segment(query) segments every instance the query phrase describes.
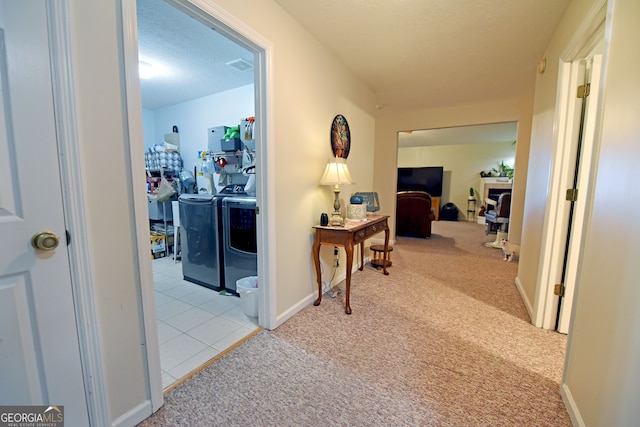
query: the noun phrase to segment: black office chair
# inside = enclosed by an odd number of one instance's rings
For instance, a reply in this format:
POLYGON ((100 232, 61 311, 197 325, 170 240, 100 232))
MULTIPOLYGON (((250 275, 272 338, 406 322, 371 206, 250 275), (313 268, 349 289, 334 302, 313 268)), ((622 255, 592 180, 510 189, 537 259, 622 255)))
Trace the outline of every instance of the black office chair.
POLYGON ((510 213, 511 193, 509 192, 505 192, 499 195, 497 203, 489 199, 485 200, 489 204, 496 203, 495 209, 485 211, 485 220, 487 227, 485 234, 496 233, 499 231, 506 232, 508 231, 508 226, 510 213))

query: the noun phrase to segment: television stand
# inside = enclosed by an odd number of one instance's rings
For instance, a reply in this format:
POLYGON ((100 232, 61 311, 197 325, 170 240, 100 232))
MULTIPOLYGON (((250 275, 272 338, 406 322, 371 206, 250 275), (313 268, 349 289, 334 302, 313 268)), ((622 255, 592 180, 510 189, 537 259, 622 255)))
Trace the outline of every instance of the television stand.
POLYGON ((438 221, 439 219, 440 208, 440 204, 441 198, 439 197, 432 197, 431 200, 432 207, 435 211, 435 220, 438 221))

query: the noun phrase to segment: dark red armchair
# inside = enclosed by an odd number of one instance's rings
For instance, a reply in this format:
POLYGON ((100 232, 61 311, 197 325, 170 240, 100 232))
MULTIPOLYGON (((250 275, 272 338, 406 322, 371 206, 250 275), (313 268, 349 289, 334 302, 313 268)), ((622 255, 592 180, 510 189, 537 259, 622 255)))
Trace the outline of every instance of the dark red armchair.
POLYGON ((423 191, 402 191, 397 193, 396 220, 396 234, 400 236, 410 236, 428 238, 431 236, 432 222, 435 218, 435 213, 432 207, 431 195, 423 191))

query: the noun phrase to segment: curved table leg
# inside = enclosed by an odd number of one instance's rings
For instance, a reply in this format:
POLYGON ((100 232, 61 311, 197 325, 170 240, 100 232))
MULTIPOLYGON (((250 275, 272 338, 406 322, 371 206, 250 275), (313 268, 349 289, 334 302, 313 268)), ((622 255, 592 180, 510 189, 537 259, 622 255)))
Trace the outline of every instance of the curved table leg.
POLYGON ((384 254, 382 263, 383 267, 383 271, 385 275, 389 275, 389 271, 388 273, 386 266, 387 267, 388 250, 389 236, 390 232, 388 226, 387 226, 385 230, 384 254))
POLYGON ((353 245, 354 244, 350 243, 345 246, 346 256, 347 260, 346 261, 346 290, 345 313, 347 314, 351 314, 350 301, 350 291, 351 277, 353 258, 353 245))
POLYGON ((316 271, 318 288, 318 294, 317 299, 313 302, 314 306, 320 305, 322 298, 322 280, 320 266, 320 259, 319 255, 320 249, 320 241, 316 235, 313 245, 312 250, 315 267, 316 271))

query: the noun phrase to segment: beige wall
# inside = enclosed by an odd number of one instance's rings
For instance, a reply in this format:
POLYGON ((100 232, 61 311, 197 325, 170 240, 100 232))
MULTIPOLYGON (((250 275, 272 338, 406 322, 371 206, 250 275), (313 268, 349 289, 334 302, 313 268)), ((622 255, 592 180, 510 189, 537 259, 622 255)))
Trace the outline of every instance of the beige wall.
MULTIPOLYGON (((531 107, 533 100, 533 87, 535 70, 532 66, 531 83, 531 95, 524 98, 490 102, 483 104, 464 105, 430 110, 414 110, 408 111, 388 106, 379 111, 376 121, 374 171, 374 190, 378 192, 382 211, 395 217, 395 199, 397 178, 395 165, 398 161, 397 133, 402 130, 429 129, 469 125, 518 121, 516 152, 516 163, 512 202, 512 212, 510 228, 510 235, 520 237, 529 151, 531 107)), ((391 221, 392 234, 395 234, 395 220, 391 221)))
MULTIPOLYGON (((371 191, 373 184, 373 172, 371 168, 373 157, 375 101, 371 90, 356 78, 310 34, 272 1, 220 0, 215 2, 273 43, 275 139, 267 142, 275 147, 275 156, 266 166, 275 172, 275 192, 269 195, 275 221, 275 229, 270 231, 270 238, 275 239, 275 252, 269 254, 275 267, 277 307, 277 315, 281 316, 293 307, 305 304, 314 291, 315 272, 311 256, 313 233, 312 226, 319 224, 320 213, 332 211, 333 193, 331 188, 318 185, 328 158, 333 156, 329 136, 331 123, 336 114, 344 114, 349 124, 351 135, 351 148, 347 163, 356 185, 342 186, 341 199, 344 204, 354 191, 371 191)), ((333 248, 323 247, 322 254, 327 263, 323 280, 328 282, 331 276, 330 261, 333 248)))
MULTIPOLYGON (((342 189, 342 200, 355 191, 370 191, 373 186, 374 100, 371 90, 361 83, 300 26, 271 1, 219 0, 219 4, 273 44, 273 107, 274 139, 266 142, 275 154, 265 166, 273 171, 275 182, 269 199, 275 226, 269 233, 276 251, 269 253, 274 269, 277 317, 294 307, 300 308, 312 300, 315 288, 314 270, 311 256, 312 226, 319 222, 320 213, 329 211, 333 203, 333 194, 330 188, 317 185, 327 160, 332 155, 329 137, 331 122, 336 114, 343 114, 349 122, 352 139, 348 164, 356 184, 342 189)), ((102 1, 70 0, 79 128, 84 164, 84 185, 92 263, 95 279, 99 323, 111 418, 115 420, 132 411, 149 398, 141 303, 141 288, 136 255, 135 222, 132 209, 133 201, 130 167, 126 104, 124 92, 120 0, 102 1)), ((328 262, 333 252, 328 248, 322 251, 328 262)), ((325 282, 330 279, 330 269, 325 267, 325 282)))
POLYGON ((84 166, 83 185, 86 193, 81 196, 86 206, 91 262, 95 284, 97 312, 102 347, 111 417, 115 419, 148 399, 147 370, 142 323, 141 297, 137 261, 137 250, 132 211, 128 208, 131 204, 129 157, 124 99, 120 51, 121 18, 115 1, 97 1, 71 0, 71 29, 73 37, 73 50, 78 132, 84 166))
POLYGON ((537 75, 536 82, 531 134, 531 147, 526 181, 527 185, 521 243, 521 254, 517 280, 527 306, 535 313, 538 309, 536 299, 539 284, 542 280, 540 270, 545 220, 549 203, 550 177, 554 151, 554 137, 556 114, 556 101, 560 58, 567 49, 580 25, 596 0, 574 0, 568 8, 545 54, 547 66, 545 72, 537 75))
MULTIPOLYGON (((313 226, 332 203, 332 191, 317 184, 327 158, 331 156, 328 134, 332 118, 339 113, 346 116, 351 127, 352 147, 348 163, 357 184, 343 190, 343 200, 351 191, 379 191, 383 213, 395 214, 395 168, 397 161, 397 131, 510 121, 519 121, 512 231, 523 230, 523 250, 519 276, 527 283, 535 280, 544 206, 550 157, 557 64, 548 60, 548 71, 537 81, 534 120, 530 122, 532 97, 431 110, 401 111, 386 106, 374 119, 374 95, 272 1, 218 0, 221 5, 273 43, 274 109, 275 138, 271 142, 277 155, 267 166, 275 171, 275 192, 271 195, 275 228, 270 235, 275 241, 274 259, 277 314, 281 314, 313 295, 314 273, 310 255, 313 226), (527 198, 527 210, 522 214, 526 181, 527 194, 536 193, 537 197, 527 198), (533 140, 529 161, 529 139, 533 140)), ((640 210, 635 183, 640 180, 636 163, 640 133, 636 118, 639 90, 636 75, 640 65, 637 46, 627 46, 640 38, 636 23, 640 17, 636 0, 616 0, 613 18, 611 61, 607 65, 606 109, 595 206, 587 232, 587 248, 570 336, 565 385, 586 425, 631 425, 640 418, 635 400, 639 393, 640 375, 637 362, 640 358, 638 263, 638 244, 631 239, 640 231, 627 213, 610 208, 625 199, 634 212, 640 210), (609 176, 626 176, 610 185, 609 176)), ((80 140, 85 164, 84 183, 90 244, 111 416, 115 419, 148 399, 140 293, 133 214, 132 197, 122 73, 121 36, 118 1, 70 0, 80 140)), ((574 0, 548 52, 558 52, 589 8, 591 0, 574 0)))
MULTIPOLYGON (((459 220, 467 220, 467 201, 469 194, 469 188, 473 187, 475 191, 480 191, 480 171, 489 171, 493 168, 497 168, 501 161, 507 161, 512 165, 516 147, 512 142, 503 142, 499 143, 467 144, 442 145, 423 147, 407 147, 398 149, 398 167, 444 166, 443 193, 441 199, 441 206, 449 202, 454 203, 459 209, 459 220)), ((482 201, 480 196, 476 195, 476 211, 480 208, 482 201)))
POLYGON ((640 180, 638 161, 640 157, 640 122, 637 117, 640 106, 640 82, 637 77, 640 66, 640 51, 638 43, 640 39, 640 3, 636 0, 614 0, 610 10, 611 26, 609 48, 605 64, 603 114, 595 190, 592 201, 593 208, 586 229, 585 253, 579 277, 573 321, 570 330, 563 388, 569 402, 573 401, 575 410, 585 426, 637 426, 640 422, 640 362, 640 289, 638 278, 640 274, 640 246, 638 242, 640 226, 633 212, 640 212, 640 195, 637 184, 640 180))

